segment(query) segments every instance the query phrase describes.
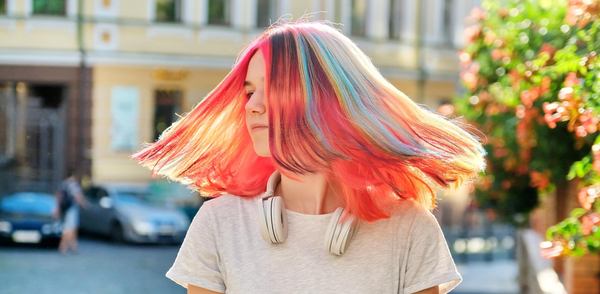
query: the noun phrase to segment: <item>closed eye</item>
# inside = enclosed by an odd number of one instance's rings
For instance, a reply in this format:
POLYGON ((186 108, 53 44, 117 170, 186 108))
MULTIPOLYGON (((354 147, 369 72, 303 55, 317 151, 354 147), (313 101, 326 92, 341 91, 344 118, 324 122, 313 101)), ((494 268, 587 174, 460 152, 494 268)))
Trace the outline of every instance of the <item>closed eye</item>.
POLYGON ((250 97, 254 92, 250 92, 246 93, 246 98, 249 99, 250 97))

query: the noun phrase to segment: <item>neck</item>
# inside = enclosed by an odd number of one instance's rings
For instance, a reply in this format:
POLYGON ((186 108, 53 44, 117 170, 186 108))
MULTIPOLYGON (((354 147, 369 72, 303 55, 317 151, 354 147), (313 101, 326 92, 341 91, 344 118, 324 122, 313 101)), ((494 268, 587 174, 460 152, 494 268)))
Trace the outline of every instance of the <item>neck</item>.
POLYGON ((344 206, 343 201, 335 192, 332 186, 327 181, 325 175, 320 173, 314 174, 296 175, 301 181, 296 180, 288 177, 282 173, 280 182, 275 189, 275 194, 283 197, 286 209, 305 214, 326 214, 335 211, 336 208, 344 206))

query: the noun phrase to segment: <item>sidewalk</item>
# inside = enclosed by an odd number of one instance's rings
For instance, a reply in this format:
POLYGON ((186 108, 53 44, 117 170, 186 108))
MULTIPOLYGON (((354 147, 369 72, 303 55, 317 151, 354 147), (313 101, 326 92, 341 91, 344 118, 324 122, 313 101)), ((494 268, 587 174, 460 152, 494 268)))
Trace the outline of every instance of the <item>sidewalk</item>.
POLYGON ((463 282, 450 293, 457 294, 473 294, 477 293, 486 294, 490 293, 497 294, 514 294, 519 293, 519 289, 517 280, 518 272, 517 262, 514 260, 496 260, 492 262, 476 261, 465 263, 457 263, 457 267, 463 278, 463 282))

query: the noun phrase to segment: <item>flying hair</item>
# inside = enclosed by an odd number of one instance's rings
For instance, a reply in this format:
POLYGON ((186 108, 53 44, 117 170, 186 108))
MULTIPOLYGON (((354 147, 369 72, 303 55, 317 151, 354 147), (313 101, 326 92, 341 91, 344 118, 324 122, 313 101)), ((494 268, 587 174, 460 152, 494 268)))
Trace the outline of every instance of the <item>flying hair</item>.
POLYGON ((166 129, 154 143, 147 143, 142 150, 132 155, 140 164, 152 170, 153 175, 162 175, 214 198, 224 193, 244 197, 252 197, 264 192, 268 177, 276 170, 294 179, 296 174, 323 173, 345 200, 347 210, 365 221, 372 221, 389 217, 391 210, 401 201, 412 199, 430 210, 437 206, 435 189, 455 189, 478 176, 485 168, 485 151, 475 129, 459 119, 448 118, 416 103, 385 79, 367 56, 331 22, 301 18, 295 21, 281 19, 271 25, 239 53, 231 70, 222 81, 188 112, 166 129), (260 51, 265 60, 265 104, 268 110, 270 157, 260 157, 255 153, 245 122, 245 78, 250 58, 260 51))

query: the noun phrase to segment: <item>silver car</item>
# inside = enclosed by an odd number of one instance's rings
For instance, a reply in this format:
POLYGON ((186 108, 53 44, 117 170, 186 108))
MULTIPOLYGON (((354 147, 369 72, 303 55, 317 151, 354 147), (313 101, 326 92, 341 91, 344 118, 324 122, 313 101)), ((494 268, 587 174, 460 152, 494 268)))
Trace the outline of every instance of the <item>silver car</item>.
POLYGON ((118 242, 157 243, 181 243, 189 226, 189 219, 184 213, 176 209, 154 204, 147 200, 149 194, 147 190, 142 187, 132 186, 121 186, 95 185, 84 190, 84 194, 90 204, 87 209, 80 209, 80 226, 83 231, 110 236, 113 241, 118 242))

